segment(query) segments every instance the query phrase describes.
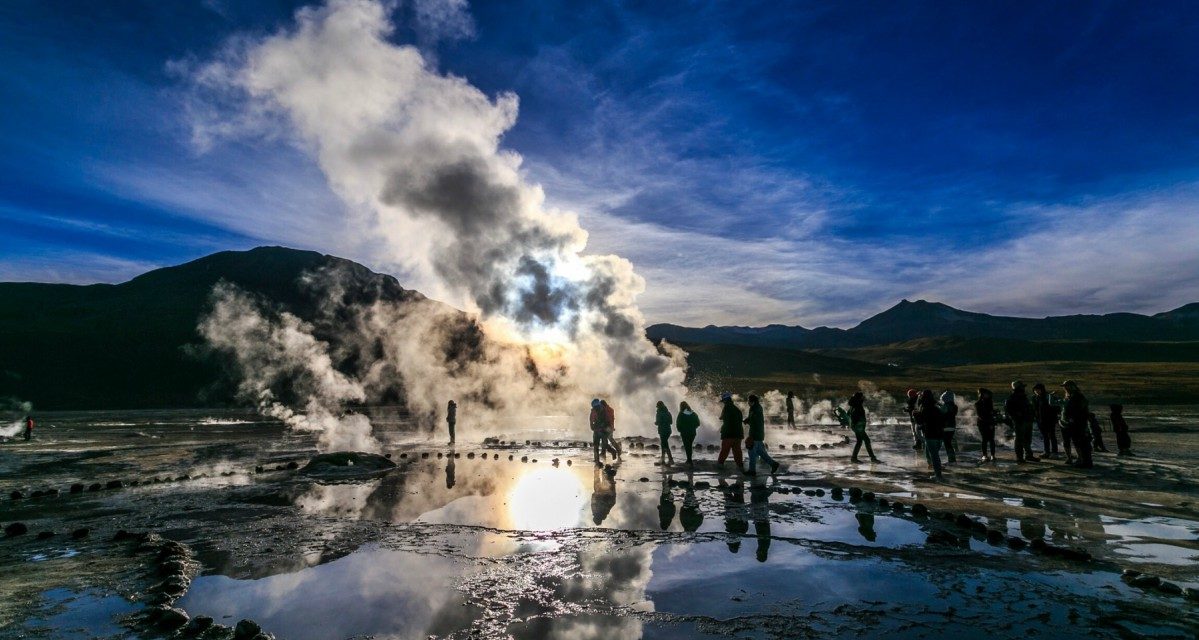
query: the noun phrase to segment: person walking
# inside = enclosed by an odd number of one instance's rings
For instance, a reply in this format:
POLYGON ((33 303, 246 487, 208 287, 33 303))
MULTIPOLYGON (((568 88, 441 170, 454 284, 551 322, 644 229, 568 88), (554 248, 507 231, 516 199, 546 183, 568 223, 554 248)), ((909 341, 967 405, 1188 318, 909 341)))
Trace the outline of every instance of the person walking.
POLYGON ((700 418, 690 407, 687 402, 681 402, 679 408, 679 412, 676 418, 676 428, 682 441, 688 467, 694 467, 693 456, 693 446, 700 423, 700 418))
POLYGON ((794 391, 789 391, 785 403, 787 415, 787 426, 793 428, 796 426, 795 419, 795 399, 796 397, 794 391))
POLYGON ((906 393, 906 401, 905 412, 908 414, 914 443, 913 449, 921 449, 923 446, 922 438, 914 415, 916 409, 919 392, 917 390, 909 388, 906 393))
POLYGON ((931 390, 927 389, 920 392, 914 414, 921 434, 925 444, 925 453, 928 464, 933 468, 934 478, 938 480, 942 479, 942 466, 939 452, 942 444, 942 427, 943 415, 931 390))
POLYGON ((1129 427, 1123 415, 1123 404, 1110 404, 1110 419, 1113 432, 1114 432, 1118 449, 1117 456, 1131 456, 1131 440, 1129 431, 1129 427))
POLYGON ((725 392, 720 396, 723 406, 720 416, 721 426, 720 430, 721 446, 717 461, 719 465, 723 465, 730 451, 739 469, 743 466, 743 457, 741 447, 741 441, 744 436, 743 413, 733 402, 731 393, 725 392))
POLYGON ((614 457, 618 457, 619 452, 611 445, 608 413, 605 409, 605 403, 598 398, 592 400, 589 421, 593 436, 593 449, 596 466, 601 466, 601 456, 606 458, 609 452, 614 457))
POLYGON ((866 432, 867 424, 866 411, 864 405, 864 396, 862 392, 855 392, 848 401, 849 409, 848 414, 850 427, 854 434, 856 440, 851 456, 851 462, 860 463, 858 456, 863 444, 871 461, 876 463, 880 461, 873 452, 870 439, 866 432))
POLYGON ((976 424, 982 441, 983 463, 995 463, 996 457, 995 433, 997 424, 992 393, 988 388, 978 388, 978 399, 974 405, 976 413, 976 424))
POLYGON ((1004 413, 1012 423, 1015 434, 1015 445, 1017 464, 1040 461, 1033 454, 1031 447, 1031 438, 1033 417, 1031 404, 1025 391, 1025 383, 1019 380, 1011 382, 1012 392, 1004 403, 1004 413))
POLYGON ((1066 393, 1066 399, 1061 418, 1061 423, 1072 439, 1077 456, 1077 460, 1073 466, 1080 468, 1093 468, 1090 438, 1090 431, 1088 422, 1089 406, 1087 400, 1074 380, 1067 380, 1061 384, 1066 393))
POLYGON ((947 390, 940 397, 940 407, 944 417, 942 429, 943 441, 946 451, 948 464, 955 464, 957 452, 955 438, 956 432, 958 408, 956 404, 956 399, 953 393, 947 390))
POLYGON ((24 441, 30 441, 32 436, 33 431, 35 424, 34 420, 31 415, 27 415, 24 420, 25 425, 24 434, 24 441))
POLYGON ((449 400, 447 407, 446 419, 448 427, 449 437, 449 442, 452 446, 455 442, 456 412, 457 406, 455 400, 449 400))
POLYGON ((655 424, 659 436, 661 453, 660 458, 672 465, 674 464, 673 454, 670 448, 669 439, 672 431, 673 423, 673 418, 663 401, 657 401, 656 408, 655 424))
POLYGON ((1042 436, 1043 446, 1043 456, 1054 458, 1060 458, 1059 448, 1057 436, 1057 417, 1052 402, 1052 398, 1043 383, 1037 382, 1033 388, 1034 395, 1032 401, 1033 420, 1042 436))
POLYGON ((745 474, 755 477, 757 462, 759 458, 766 462, 770 465, 770 472, 773 476, 780 466, 768 453, 764 440, 765 435, 764 424, 764 412, 757 395, 749 395, 749 414, 745 421, 749 426, 749 433, 746 439, 749 461, 749 467, 745 474))

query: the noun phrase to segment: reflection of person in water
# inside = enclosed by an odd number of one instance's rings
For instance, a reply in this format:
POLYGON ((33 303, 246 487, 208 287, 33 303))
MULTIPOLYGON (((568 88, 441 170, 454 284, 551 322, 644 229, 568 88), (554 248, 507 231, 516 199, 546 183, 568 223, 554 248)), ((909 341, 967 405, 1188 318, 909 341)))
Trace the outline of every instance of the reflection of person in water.
POLYGON ((753 484, 750 489, 751 502, 750 515, 753 522, 757 541, 756 557, 759 562, 763 562, 767 560, 771 539, 771 530, 768 497, 772 493, 772 489, 764 484, 753 484))
POLYGON ((691 532, 697 531, 702 524, 703 520, 703 516, 699 506, 698 499, 693 489, 694 483, 692 476, 688 473, 688 482, 685 493, 683 503, 679 512, 679 519, 684 531, 691 532))
POLYGON ((446 485, 447 489, 452 489, 455 485, 455 458, 451 455, 448 459, 446 469, 446 485))
POLYGON ((659 521, 661 529, 665 531, 669 529, 676 513, 676 507, 673 501, 669 477, 663 474, 660 498, 658 508, 659 521))
POLYGON ((615 470, 610 466, 605 467, 598 467, 594 470, 593 479, 593 491, 591 505, 593 516, 593 521, 596 526, 600 526, 607 517, 616 503, 615 470))
POLYGON ((741 480, 738 480, 730 486, 722 478, 718 484, 725 498, 725 527, 727 535, 727 544, 731 553, 738 553, 741 545, 741 535, 748 533, 748 522, 743 518, 744 492, 744 486, 741 480))
POLYGON ((875 519, 873 514, 860 512, 855 514, 859 524, 858 531, 863 537, 867 541, 873 542, 878 538, 874 528, 875 519))

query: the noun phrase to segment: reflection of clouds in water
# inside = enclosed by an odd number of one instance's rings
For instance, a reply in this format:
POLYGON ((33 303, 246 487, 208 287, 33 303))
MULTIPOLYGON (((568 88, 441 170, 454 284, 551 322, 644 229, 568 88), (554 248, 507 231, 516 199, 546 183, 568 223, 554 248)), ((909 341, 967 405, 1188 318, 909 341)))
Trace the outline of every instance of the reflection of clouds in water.
POLYGON ((453 587, 462 571, 461 566, 444 557, 375 549, 371 549, 300 572, 277 575, 258 580, 234 580, 220 575, 198 578, 180 604, 192 612, 215 617, 252 618, 279 636, 303 640, 347 637, 364 634, 382 634, 375 637, 399 638, 420 637, 433 633, 442 633, 468 625, 477 612, 462 606, 462 598, 453 587))

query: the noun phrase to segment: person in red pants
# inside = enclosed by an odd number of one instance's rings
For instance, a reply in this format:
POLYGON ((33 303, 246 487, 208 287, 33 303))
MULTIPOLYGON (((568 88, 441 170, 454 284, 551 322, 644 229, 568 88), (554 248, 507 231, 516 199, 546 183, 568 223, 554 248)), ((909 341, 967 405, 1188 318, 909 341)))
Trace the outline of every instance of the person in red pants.
POLYGON ((726 392, 721 395, 723 406, 720 416, 721 426, 720 430, 721 448, 718 457, 718 464, 723 465, 731 450, 739 470, 743 469, 743 457, 741 441, 744 437, 743 413, 735 404, 730 393, 726 392))

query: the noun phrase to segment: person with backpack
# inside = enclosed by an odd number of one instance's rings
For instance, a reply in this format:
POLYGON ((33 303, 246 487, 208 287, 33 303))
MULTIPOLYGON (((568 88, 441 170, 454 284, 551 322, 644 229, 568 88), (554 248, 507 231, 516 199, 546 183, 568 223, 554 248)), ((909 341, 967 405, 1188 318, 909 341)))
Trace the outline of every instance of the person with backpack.
POLYGON ((596 466, 601 466, 601 454, 605 459, 610 451, 614 458, 619 458, 619 452, 613 445, 611 440, 613 415, 605 402, 597 398, 592 400, 589 422, 593 435, 593 449, 596 466))
POLYGON ((780 465, 769 454, 764 442, 765 435, 764 424, 764 412, 757 395, 749 395, 749 415, 744 422, 749 425, 749 432, 745 442, 749 456, 749 467, 745 474, 751 476, 755 476, 758 458, 770 464, 770 473, 774 476, 780 465))
POLYGON ((915 409, 913 413, 925 444, 925 453, 928 464, 934 469, 934 478, 938 480, 942 479, 942 466, 939 452, 941 447, 943 434, 942 429, 943 415, 931 390, 926 389, 920 392, 915 409))
POLYGON ((856 441, 851 456, 851 462, 859 464, 858 454, 864 445, 871 462, 877 463, 881 461, 873 453, 870 439, 866 432, 867 420, 863 393, 859 391, 854 393, 848 401, 849 411, 848 410, 849 425, 855 436, 856 441))
POLYGON ((944 444, 947 456, 947 464, 955 464, 957 451, 955 439, 956 431, 956 420, 958 412, 955 395, 947 389, 940 397, 940 407, 944 417, 942 429, 944 444))
POLYGON ((982 443, 983 463, 996 463, 996 451, 995 436, 997 423, 992 392, 986 388, 978 388, 978 399, 974 405, 976 416, 976 423, 982 443))
POLYGON ((1060 419, 1061 423, 1072 439, 1077 455, 1077 460, 1072 466, 1087 469, 1092 468, 1093 464, 1090 439, 1089 418, 1089 403, 1074 380, 1067 380, 1061 384, 1066 393, 1066 401, 1060 419))
POLYGON ((672 465, 674 464, 673 455, 670 449, 669 438, 671 434, 673 425, 673 418, 663 401, 657 401, 656 408, 655 424, 659 436, 661 453, 660 456, 663 462, 667 462, 672 465))
POLYGON ((1052 395, 1048 393, 1044 384, 1039 382, 1034 385, 1032 402, 1033 418, 1042 437, 1043 445, 1043 456, 1054 458, 1060 458, 1056 424, 1057 420, 1056 410, 1052 403, 1052 395))
POLYGON ((1129 431, 1129 427, 1123 415, 1123 404, 1110 404, 1110 418, 1112 429, 1115 434, 1118 451, 1117 456, 1131 456, 1131 440, 1129 431))
POLYGON ((692 410, 687 402, 681 402, 675 425, 682 441, 687 464, 690 468, 694 466, 692 455, 693 455, 693 446, 700 423, 700 419, 697 413, 692 410))
POLYGON ((1007 417, 1012 423, 1015 434, 1015 448, 1017 464, 1040 461, 1033 454, 1031 447, 1031 438, 1033 417, 1031 404, 1027 395, 1024 382, 1018 380, 1011 383, 1012 392, 1004 403, 1004 411, 1007 417))
POLYGON ((717 461, 719 465, 723 465, 730 451, 739 469, 743 467, 743 457, 741 447, 741 441, 744 436, 743 419, 743 414, 733 401, 731 393, 725 391, 721 396, 722 408, 720 416, 721 426, 720 430, 721 446, 717 461))

